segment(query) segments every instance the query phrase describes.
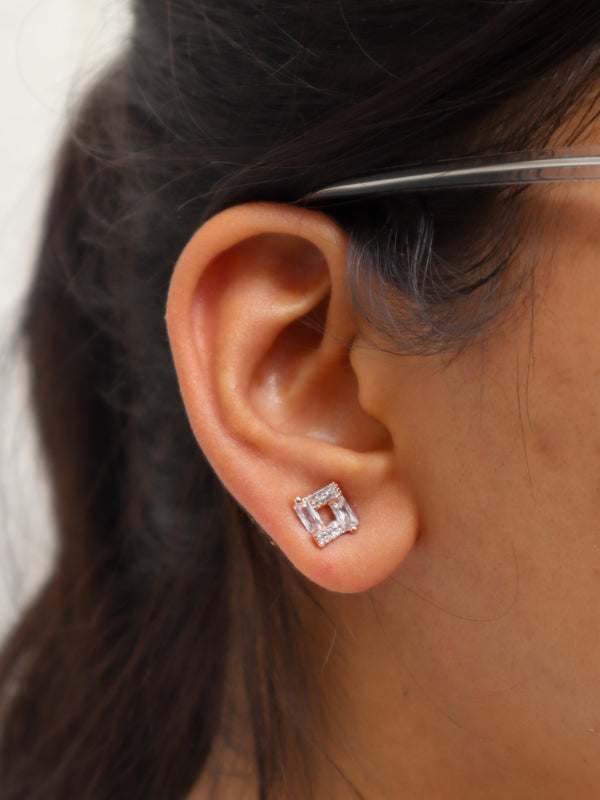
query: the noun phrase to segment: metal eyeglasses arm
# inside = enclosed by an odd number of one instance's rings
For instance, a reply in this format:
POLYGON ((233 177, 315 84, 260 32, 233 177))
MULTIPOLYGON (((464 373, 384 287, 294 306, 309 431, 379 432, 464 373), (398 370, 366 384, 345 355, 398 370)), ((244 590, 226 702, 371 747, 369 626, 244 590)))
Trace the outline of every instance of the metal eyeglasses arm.
POLYGON ((371 197, 384 194, 475 187, 505 186, 543 182, 551 182, 600 180, 600 147, 590 148, 568 148, 556 150, 537 150, 462 159, 412 167, 329 185, 302 198, 301 203, 306 204, 371 197))

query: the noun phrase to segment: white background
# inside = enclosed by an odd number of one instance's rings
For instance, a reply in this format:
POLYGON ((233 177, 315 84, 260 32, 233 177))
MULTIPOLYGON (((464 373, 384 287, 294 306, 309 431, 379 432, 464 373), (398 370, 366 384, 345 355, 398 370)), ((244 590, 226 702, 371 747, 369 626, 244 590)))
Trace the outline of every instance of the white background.
POLYGON ((52 556, 52 534, 43 474, 28 418, 22 367, 14 356, 11 346, 38 239, 40 214, 47 191, 53 152, 62 131, 67 124, 72 103, 102 65, 114 54, 128 34, 130 18, 127 0, 0 0, 0 447, 0 638, 44 575, 52 556))

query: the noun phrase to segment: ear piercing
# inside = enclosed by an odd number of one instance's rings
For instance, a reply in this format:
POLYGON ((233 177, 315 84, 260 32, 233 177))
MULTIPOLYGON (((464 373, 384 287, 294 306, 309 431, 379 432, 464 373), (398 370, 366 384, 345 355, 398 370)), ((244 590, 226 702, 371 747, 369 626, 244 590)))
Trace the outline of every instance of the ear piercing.
POLYGON ((321 489, 305 497, 297 496, 294 501, 293 508, 303 525, 313 536, 315 542, 319 547, 323 547, 344 533, 356 533, 359 521, 344 497, 339 486, 336 482, 332 482, 321 489), (328 505, 335 519, 330 522, 325 522, 321 517, 318 511, 328 505))

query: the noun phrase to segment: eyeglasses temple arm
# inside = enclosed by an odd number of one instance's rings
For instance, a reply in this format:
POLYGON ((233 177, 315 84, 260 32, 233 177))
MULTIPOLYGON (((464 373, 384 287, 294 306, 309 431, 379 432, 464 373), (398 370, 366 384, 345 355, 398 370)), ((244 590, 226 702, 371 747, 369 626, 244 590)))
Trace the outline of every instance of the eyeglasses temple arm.
POLYGON ((476 187, 506 186, 542 182, 557 182, 579 180, 600 180, 600 154, 577 155, 567 151, 555 151, 549 155, 547 151, 530 151, 526 153, 460 160, 426 167, 415 167, 334 184, 323 188, 304 197, 300 202, 307 205, 324 201, 349 199, 395 193, 476 187))

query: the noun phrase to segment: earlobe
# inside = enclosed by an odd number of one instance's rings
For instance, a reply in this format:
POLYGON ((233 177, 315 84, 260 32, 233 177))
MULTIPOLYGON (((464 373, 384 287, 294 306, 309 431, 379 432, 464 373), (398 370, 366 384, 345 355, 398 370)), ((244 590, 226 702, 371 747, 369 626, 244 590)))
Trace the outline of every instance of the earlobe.
POLYGON ((410 488, 398 477, 393 445, 386 427, 360 407, 358 378, 349 359, 358 328, 347 295, 345 275, 346 236, 325 214, 284 205, 256 203, 231 208, 208 221, 194 236, 178 260, 170 288, 167 312, 169 337, 183 400, 196 439, 226 487, 306 577, 328 589, 347 592, 367 589, 389 576, 410 551, 416 538, 417 516, 410 488), (312 496, 307 512, 313 523, 327 529, 320 539, 300 522, 296 500, 312 496), (336 498, 314 495, 334 482, 340 485, 336 498), (359 521, 358 533, 351 532, 354 523, 340 497, 342 493, 359 521))

